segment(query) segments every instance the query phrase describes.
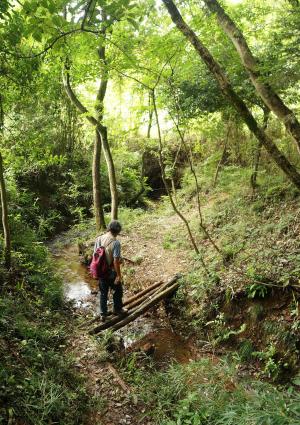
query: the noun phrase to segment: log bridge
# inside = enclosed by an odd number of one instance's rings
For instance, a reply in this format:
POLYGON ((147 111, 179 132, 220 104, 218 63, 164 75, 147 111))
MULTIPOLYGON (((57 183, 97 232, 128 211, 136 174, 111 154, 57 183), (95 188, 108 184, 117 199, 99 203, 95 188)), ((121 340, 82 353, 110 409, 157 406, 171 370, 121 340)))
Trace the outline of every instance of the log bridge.
MULTIPOLYGON (((180 274, 176 274, 172 279, 165 283, 161 282, 157 282, 124 301, 124 306, 129 312, 125 315, 114 316, 110 313, 108 316, 106 321, 89 330, 89 334, 97 334, 104 330, 109 329, 113 332, 123 327, 136 319, 142 315, 155 305, 175 292, 179 286, 179 280, 182 276, 180 274)), ((101 316, 97 316, 97 317, 85 324, 84 326, 89 326, 99 321, 101 316)))

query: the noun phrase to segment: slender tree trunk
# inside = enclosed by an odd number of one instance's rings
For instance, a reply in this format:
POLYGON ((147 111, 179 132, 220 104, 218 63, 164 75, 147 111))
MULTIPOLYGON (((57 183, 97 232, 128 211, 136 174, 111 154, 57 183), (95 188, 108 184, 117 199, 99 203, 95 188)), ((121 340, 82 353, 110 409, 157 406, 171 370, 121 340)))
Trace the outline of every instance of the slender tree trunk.
MULTIPOLYGON (((253 172, 250 178, 251 188, 252 186, 252 188, 254 192, 257 187, 257 177, 261 153, 262 144, 258 141, 257 148, 255 153, 254 162, 254 167, 253 172)), ((263 126, 262 128, 264 132, 267 128, 270 111, 268 108, 264 108, 264 111, 263 126)))
POLYGON ((107 164, 109 180, 111 197, 111 218, 115 220, 118 218, 118 195, 117 188, 115 171, 114 164, 109 145, 108 140, 107 133, 107 129, 105 126, 101 126, 98 131, 99 131, 101 137, 102 145, 103 150, 105 158, 107 164))
POLYGON ((172 192, 174 195, 175 201, 177 205, 177 192, 174 178, 174 174, 177 163, 181 149, 182 145, 182 140, 181 140, 176 153, 174 161, 171 168, 171 180, 172 192))
POLYGON ((163 182, 169 198, 171 204, 173 208, 177 215, 178 215, 185 225, 191 242, 196 254, 200 256, 200 260, 203 266, 208 274, 208 271, 203 259, 200 255, 200 251, 199 250, 187 219, 185 217, 180 211, 177 207, 175 203, 171 192, 168 186, 167 179, 165 173, 164 163, 162 153, 163 149, 162 142, 161 131, 159 122, 158 113, 156 105, 155 91, 153 88, 152 95, 152 99, 155 117, 158 131, 159 149, 159 161, 161 170, 161 174, 163 182))
POLYGON ((179 12, 172 0, 162 0, 166 7, 173 21, 177 27, 190 42, 217 81, 223 94, 227 97, 230 102, 235 108, 250 130, 262 144, 278 166, 295 185, 300 190, 300 175, 297 170, 280 151, 275 144, 265 133, 260 127, 250 111, 242 100, 233 89, 227 77, 217 61, 213 57, 197 36, 185 22, 179 12))
POLYGON ((92 171, 93 189, 94 213, 96 222, 96 230, 99 231, 103 230, 106 226, 104 213, 102 205, 101 182, 101 138, 97 129, 96 128, 95 135, 92 171))
POLYGON ((300 152, 300 124, 294 112, 288 108, 280 97, 268 83, 264 81, 264 76, 260 69, 260 63, 253 55, 242 32, 230 17, 224 10, 218 1, 219 0, 203 0, 211 12, 215 13, 219 23, 234 45, 241 59, 242 63, 246 69, 257 92, 265 104, 284 124, 288 132, 291 134, 295 141, 299 152, 300 152))
POLYGON ((230 132, 231 126, 231 122, 229 122, 227 132, 226 139, 224 143, 224 145, 222 155, 217 165, 213 183, 213 187, 216 187, 217 182, 219 173, 221 168, 224 164, 226 161, 227 151, 227 147, 229 139, 230 132))
POLYGON ((186 154, 191 172, 194 178, 195 186, 197 197, 196 196, 198 209, 199 219, 199 224, 201 229, 209 241, 218 253, 223 257, 223 255, 220 249, 214 241, 210 235, 204 223, 201 206, 200 187, 196 171, 193 163, 193 159, 192 152, 189 152, 184 136, 178 124, 175 120, 169 112, 177 131, 186 154))
MULTIPOLYGON (((11 264, 11 241, 9 224, 8 213, 8 209, 6 189, 3 166, 3 161, 1 151, 0 153, 0 186, 1 202, 2 218, 2 222, 4 237, 4 260, 5 266, 9 271, 11 264)), ((0 92, 0 137, 4 136, 3 135, 4 129, 4 117, 3 100, 0 92)))
POLYGON ((93 188, 94 210, 97 230, 99 231, 103 228, 105 228, 105 222, 102 202, 101 189, 100 165, 101 155, 101 143, 99 147, 99 134, 98 127, 101 127, 96 118, 89 114, 87 109, 80 101, 77 97, 72 88, 70 83, 69 66, 65 65, 65 72, 62 73, 63 78, 63 82, 65 90, 70 100, 78 110, 82 114, 84 114, 87 120, 95 127, 97 134, 95 138, 94 145, 93 161, 92 170, 93 188))
POLYGON ((2 221, 4 236, 4 255, 5 267, 10 270, 11 262, 11 242, 9 225, 8 214, 8 210, 6 190, 5 182, 4 177, 3 164, 2 155, 0 151, 0 185, 1 201, 2 217, 2 221))
POLYGON ((101 64, 102 77, 97 95, 97 99, 95 108, 97 113, 97 121, 102 125, 97 127, 101 137, 103 151, 107 165, 110 188, 111 198, 111 219, 118 219, 118 195, 116 177, 115 169, 113 160, 108 140, 107 131, 107 127, 103 126, 104 105, 104 101, 107 89, 108 77, 108 73, 106 60, 105 39, 105 34, 106 30, 104 26, 102 32, 104 40, 102 45, 98 48, 98 54, 101 64))
POLYGON ((151 132, 153 117, 153 108, 151 100, 151 93, 149 93, 149 99, 148 103, 149 109, 148 114, 149 112, 149 117, 147 131, 147 137, 149 140, 151 136, 151 132))

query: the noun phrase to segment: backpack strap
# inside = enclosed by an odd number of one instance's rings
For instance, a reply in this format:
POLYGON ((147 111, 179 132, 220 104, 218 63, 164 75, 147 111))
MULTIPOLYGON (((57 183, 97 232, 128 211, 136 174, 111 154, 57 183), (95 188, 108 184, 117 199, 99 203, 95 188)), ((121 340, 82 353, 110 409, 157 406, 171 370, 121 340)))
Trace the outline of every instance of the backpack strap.
POLYGON ((97 238, 97 242, 100 248, 100 246, 103 246, 105 248, 107 248, 110 244, 116 240, 115 236, 114 238, 113 236, 112 238, 105 246, 104 244, 102 245, 101 241, 101 237, 105 235, 101 235, 97 238))

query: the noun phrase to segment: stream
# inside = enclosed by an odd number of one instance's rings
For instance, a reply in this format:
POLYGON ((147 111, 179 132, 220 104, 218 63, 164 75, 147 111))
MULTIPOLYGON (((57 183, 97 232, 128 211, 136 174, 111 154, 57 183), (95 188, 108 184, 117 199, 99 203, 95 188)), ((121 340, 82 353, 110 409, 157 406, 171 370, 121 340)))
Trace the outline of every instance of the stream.
MULTIPOLYGON (((122 339, 126 351, 143 351, 152 356, 154 361, 159 365, 163 365, 169 363, 173 360, 182 363, 188 363, 192 357, 192 350, 188 343, 179 335, 173 332, 165 313, 159 311, 154 307, 154 312, 149 312, 142 316, 115 333, 122 339)), ((86 266, 80 262, 80 258, 78 252, 78 246, 70 244, 63 247, 53 253, 54 258, 58 269, 63 276, 65 297, 74 303, 74 307, 84 315, 90 314, 92 310, 94 316, 99 314, 99 305, 98 282, 91 277, 86 266)), ((131 296, 132 294, 126 293, 126 286, 124 298, 131 296)), ((108 308, 112 308, 110 296, 108 308)))

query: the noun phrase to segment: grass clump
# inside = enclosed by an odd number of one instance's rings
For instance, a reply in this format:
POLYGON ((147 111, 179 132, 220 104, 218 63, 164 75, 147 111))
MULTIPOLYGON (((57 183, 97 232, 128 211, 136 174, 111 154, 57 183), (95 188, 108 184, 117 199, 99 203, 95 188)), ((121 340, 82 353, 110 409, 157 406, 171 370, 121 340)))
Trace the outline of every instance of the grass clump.
POLYGON ((294 425, 300 422, 300 394, 292 387, 288 388, 276 388, 270 384, 253 380, 240 380, 236 373, 236 364, 227 361, 213 360, 206 358, 187 365, 173 364, 167 371, 153 372, 149 373, 143 386, 141 395, 144 402, 150 405, 146 414, 151 416, 158 425, 166 425, 189 424, 196 425, 294 425))

